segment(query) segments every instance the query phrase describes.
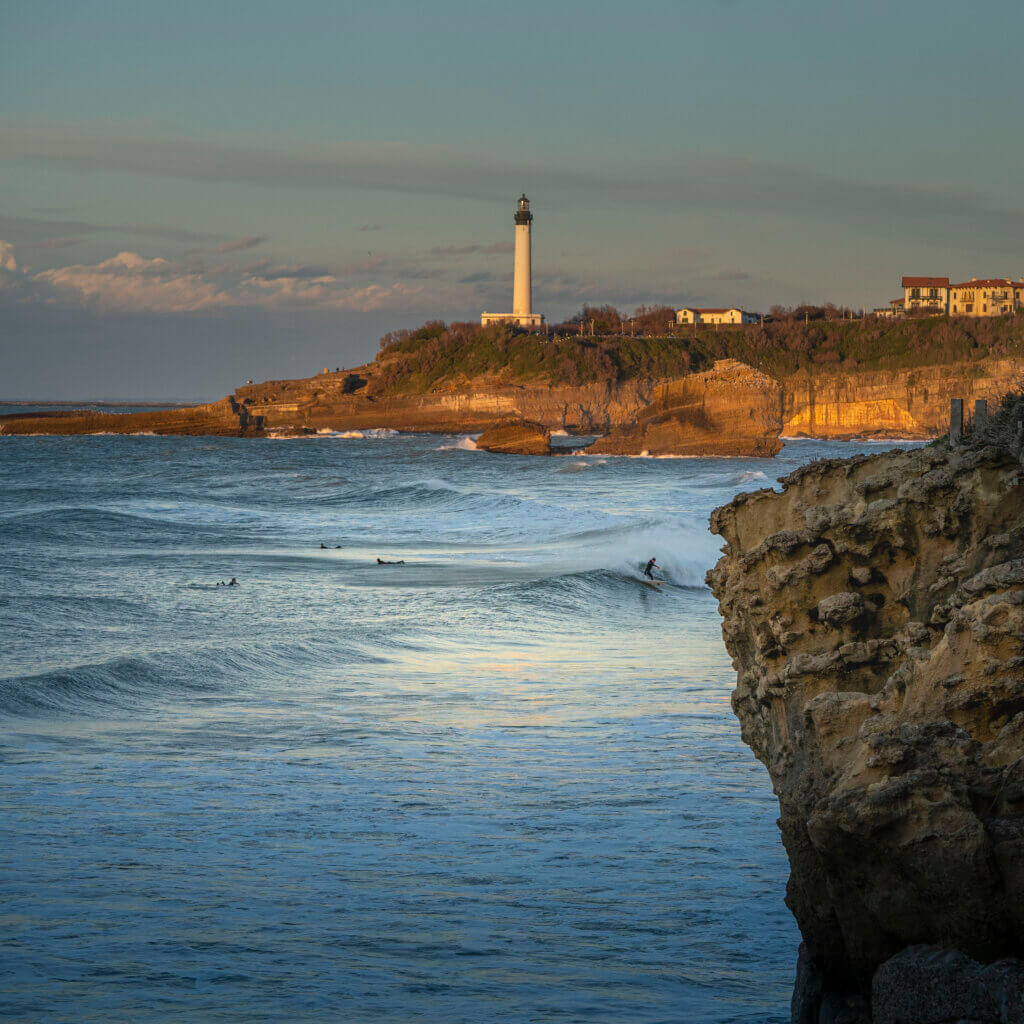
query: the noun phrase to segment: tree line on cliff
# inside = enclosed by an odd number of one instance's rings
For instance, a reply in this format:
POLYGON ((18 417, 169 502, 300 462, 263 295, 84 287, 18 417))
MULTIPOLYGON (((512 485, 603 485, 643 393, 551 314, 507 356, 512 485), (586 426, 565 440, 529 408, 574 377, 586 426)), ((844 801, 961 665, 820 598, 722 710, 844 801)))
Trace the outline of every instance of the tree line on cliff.
POLYGON ((674 312, 667 307, 641 307, 629 318, 611 306, 585 307, 574 317, 537 334, 507 325, 480 326, 476 323, 431 321, 416 329, 391 332, 381 339, 375 390, 385 393, 413 393, 474 378, 495 378, 510 382, 574 386, 682 376, 709 368, 717 359, 734 358, 780 379, 803 370, 820 373, 912 368, 918 366, 977 362, 987 358, 1024 357, 1024 318, 962 318, 940 317, 894 321, 875 319, 843 320, 844 310, 835 306, 780 309, 762 324, 694 327, 674 324, 674 312))

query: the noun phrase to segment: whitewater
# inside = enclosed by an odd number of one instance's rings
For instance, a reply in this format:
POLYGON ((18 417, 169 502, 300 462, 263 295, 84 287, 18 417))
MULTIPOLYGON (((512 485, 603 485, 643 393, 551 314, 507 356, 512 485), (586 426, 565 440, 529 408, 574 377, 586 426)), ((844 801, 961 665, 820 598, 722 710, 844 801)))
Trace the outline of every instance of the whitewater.
POLYGON ((787 871, 768 776, 741 741, 728 701, 735 681, 704 574, 718 556, 707 513, 739 491, 757 489, 812 458, 853 454, 858 445, 791 441, 776 460, 512 457, 476 452, 470 439, 362 431, 273 440, 136 436, 0 437, 0 1016, 17 1021, 617 1022, 786 1022, 799 934, 783 902, 787 871), (660 591, 640 585, 639 565, 655 555, 668 581, 660 591))

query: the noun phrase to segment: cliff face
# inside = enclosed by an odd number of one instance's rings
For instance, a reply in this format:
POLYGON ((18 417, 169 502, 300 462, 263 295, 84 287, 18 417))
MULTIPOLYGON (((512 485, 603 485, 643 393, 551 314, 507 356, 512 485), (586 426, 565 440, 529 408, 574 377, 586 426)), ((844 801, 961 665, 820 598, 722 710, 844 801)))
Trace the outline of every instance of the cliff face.
POLYGON ((711 370, 667 383, 655 389, 651 404, 642 411, 636 424, 610 433, 587 448, 592 453, 617 454, 751 456, 772 457, 783 447, 778 439, 781 425, 781 386, 770 377, 734 360, 719 360, 711 370))
POLYGON ((604 435, 595 450, 620 454, 772 455, 779 450, 778 435, 830 438, 868 435, 928 439, 947 431, 949 398, 988 399, 993 404, 1024 381, 1024 359, 992 359, 888 371, 834 371, 826 366, 776 379, 733 359, 719 359, 712 369, 699 373, 607 379, 586 384, 514 383, 497 376, 454 377, 436 385, 416 387, 417 376, 395 377, 387 363, 372 363, 352 371, 242 386, 222 402, 187 409, 131 414, 71 413, 0 417, 0 433, 154 432, 158 433, 259 434, 265 429, 292 430, 390 428, 409 431, 480 432, 508 418, 533 420, 551 430, 604 435))
MULTIPOLYGON (((741 496, 712 514, 712 530, 726 540, 725 554, 707 577, 722 609, 724 637, 738 675, 732 703, 745 740, 768 769, 780 803, 780 826, 792 869, 786 897, 807 945, 801 983, 805 996, 812 982, 866 1008, 872 977, 881 964, 905 947, 921 943, 955 949, 981 962, 1024 954, 1024 493, 1018 440, 935 448, 812 464, 784 478, 782 494, 767 490, 741 496)), ((889 1017, 876 1008, 876 1019, 947 1020, 927 1016, 889 1017)))
POLYGON ((349 374, 329 374, 297 381, 273 381, 236 389, 235 399, 248 404, 252 414, 264 416, 267 427, 301 425, 315 428, 328 426, 346 429, 385 427, 417 431, 472 432, 483 430, 508 417, 538 421, 550 429, 562 429, 574 434, 602 433, 633 421, 649 404, 657 384, 653 381, 628 381, 618 385, 594 384, 577 386, 523 385, 487 379, 470 380, 441 389, 415 394, 388 394, 381 389, 371 367, 349 374))
POLYGON ((957 363, 888 371, 872 371, 799 373, 783 378, 783 435, 834 438, 874 435, 924 440, 947 432, 950 398, 964 399, 967 408, 977 399, 986 399, 993 406, 1007 393, 1019 388, 1024 378, 1024 362, 1016 358, 972 363, 957 363))

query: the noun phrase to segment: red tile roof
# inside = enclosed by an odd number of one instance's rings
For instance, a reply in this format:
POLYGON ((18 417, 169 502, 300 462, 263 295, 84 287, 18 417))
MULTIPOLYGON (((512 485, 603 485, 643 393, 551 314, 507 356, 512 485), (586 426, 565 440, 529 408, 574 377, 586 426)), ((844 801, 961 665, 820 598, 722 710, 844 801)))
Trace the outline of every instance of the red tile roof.
POLYGON ((914 277, 904 276, 902 279, 902 287, 906 288, 911 287, 949 287, 950 282, 948 277, 914 277))
POLYGON ((951 287, 958 288, 965 288, 994 287, 998 288, 1015 287, 1021 287, 1021 283, 1012 281, 1011 279, 979 279, 952 285, 951 287))
POLYGON ((742 313, 743 311, 736 307, 708 308, 684 307, 682 309, 702 314, 719 314, 729 312, 736 310, 742 313))

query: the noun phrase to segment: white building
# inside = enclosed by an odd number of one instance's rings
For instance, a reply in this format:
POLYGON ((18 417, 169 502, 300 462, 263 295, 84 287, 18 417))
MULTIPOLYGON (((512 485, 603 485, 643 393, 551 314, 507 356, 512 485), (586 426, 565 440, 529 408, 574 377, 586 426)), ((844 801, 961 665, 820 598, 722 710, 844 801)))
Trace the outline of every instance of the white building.
POLYGON ((513 284, 513 313, 493 313, 483 312, 481 316, 481 324, 485 326, 497 323, 512 323, 518 326, 539 327, 544 324, 544 316, 532 311, 531 229, 533 217, 527 197, 523 193, 518 201, 515 219, 514 279, 513 284))
POLYGON ((757 323, 759 318, 756 314, 750 313, 736 307, 726 308, 702 308, 686 307, 676 311, 676 323, 689 325, 694 324, 750 324, 757 323))

